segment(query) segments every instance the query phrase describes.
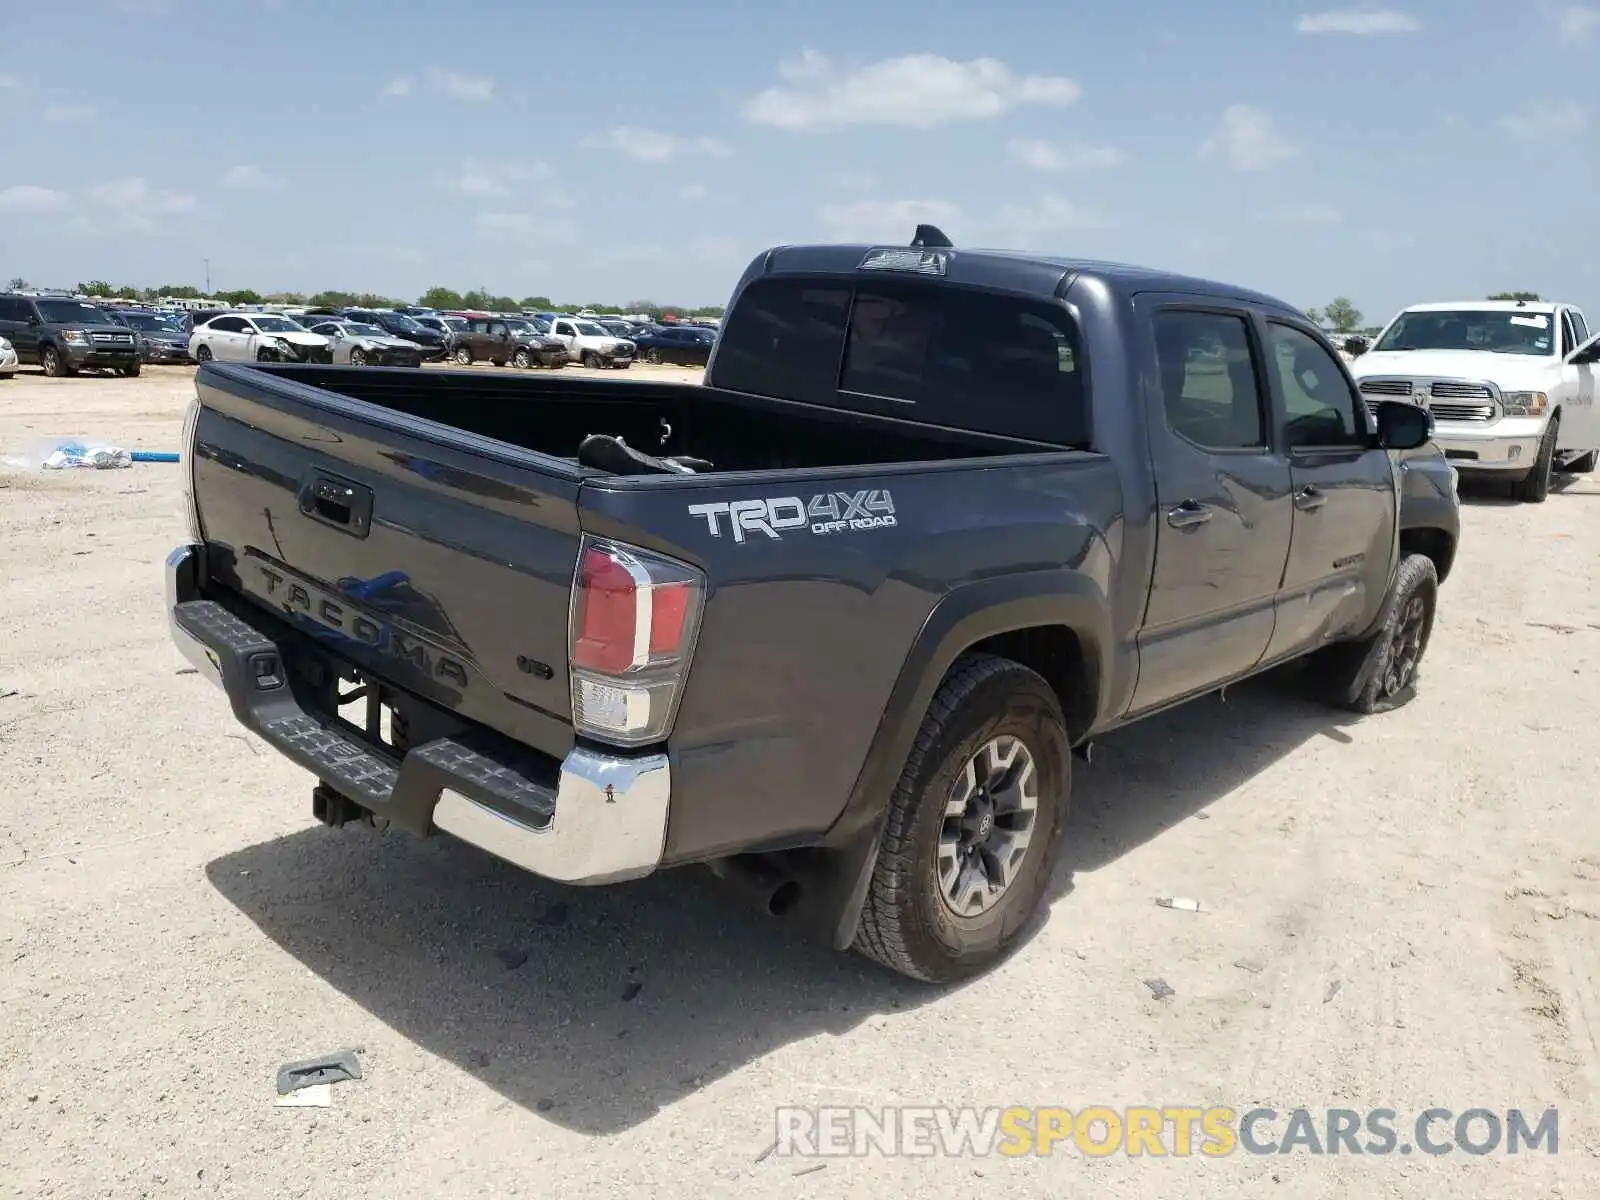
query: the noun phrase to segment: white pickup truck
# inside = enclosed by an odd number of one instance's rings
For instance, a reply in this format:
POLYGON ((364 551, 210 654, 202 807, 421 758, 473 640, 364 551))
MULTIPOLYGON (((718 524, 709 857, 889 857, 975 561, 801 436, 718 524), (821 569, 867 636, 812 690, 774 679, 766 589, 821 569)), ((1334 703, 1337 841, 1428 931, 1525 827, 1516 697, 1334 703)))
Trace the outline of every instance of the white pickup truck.
POLYGON ((1593 472, 1600 447, 1600 412, 1595 400, 1600 367, 1600 337, 1592 335, 1582 312, 1571 304, 1529 301, 1476 301, 1418 304, 1399 313, 1351 367, 1363 393, 1377 397, 1408 397, 1430 409, 1435 419, 1435 441, 1462 474, 1479 473, 1513 481, 1520 500, 1537 503, 1547 499, 1553 471, 1593 472))
POLYGON ((560 340, 567 349, 569 360, 578 362, 587 367, 603 367, 628 368, 633 361, 636 344, 628 339, 618 338, 593 320, 557 314, 551 323, 550 335, 560 340))

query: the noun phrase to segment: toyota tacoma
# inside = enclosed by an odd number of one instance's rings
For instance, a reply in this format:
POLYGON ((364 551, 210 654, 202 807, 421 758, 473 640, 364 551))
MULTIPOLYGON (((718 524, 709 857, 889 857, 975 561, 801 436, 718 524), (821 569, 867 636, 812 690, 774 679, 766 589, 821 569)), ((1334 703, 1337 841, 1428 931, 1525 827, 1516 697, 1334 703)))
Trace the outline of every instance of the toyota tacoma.
POLYGON ((1453 472, 1433 445, 1427 408, 1363 396, 1326 337, 1291 306, 1253 291, 1149 270, 957 247, 926 226, 909 246, 783 246, 759 255, 738 282, 703 385, 299 365, 203 365, 185 431, 189 535, 166 562, 171 634, 189 662, 223 689, 238 721, 313 775, 317 818, 457 837, 551 880, 598 885, 703 862, 809 932, 926 982, 964 978, 1002 958, 1042 907, 1067 820, 1074 752, 1117 727, 1306 655, 1331 702, 1365 714, 1410 697, 1460 531, 1453 472))

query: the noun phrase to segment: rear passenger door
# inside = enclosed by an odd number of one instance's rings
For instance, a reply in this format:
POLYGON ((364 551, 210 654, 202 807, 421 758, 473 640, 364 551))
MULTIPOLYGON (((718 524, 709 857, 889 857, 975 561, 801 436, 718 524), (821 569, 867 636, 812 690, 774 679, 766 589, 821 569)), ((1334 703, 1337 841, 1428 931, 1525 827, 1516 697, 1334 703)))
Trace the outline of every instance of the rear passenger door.
POLYGON ((1267 349, 1278 437, 1287 454, 1293 492, 1293 533, 1269 658, 1285 657, 1355 629, 1365 615, 1374 613, 1387 589, 1397 543, 1398 475, 1388 451, 1374 447, 1374 424, 1346 368, 1310 327, 1275 315, 1262 322, 1262 337, 1267 349))
POLYGON ((39 354, 39 327, 30 323, 33 312, 31 304, 25 298, 12 296, 0 296, 0 335, 11 341, 20 363, 37 363, 39 354))
POLYGON ((1272 447, 1265 359, 1253 313, 1245 308, 1177 296, 1144 295, 1134 303, 1142 335, 1148 340, 1145 400, 1156 486, 1156 555, 1144 625, 1139 637, 1140 664, 1132 711, 1146 711, 1238 677, 1259 664, 1272 641, 1277 597, 1292 537, 1291 470, 1285 456, 1272 447))

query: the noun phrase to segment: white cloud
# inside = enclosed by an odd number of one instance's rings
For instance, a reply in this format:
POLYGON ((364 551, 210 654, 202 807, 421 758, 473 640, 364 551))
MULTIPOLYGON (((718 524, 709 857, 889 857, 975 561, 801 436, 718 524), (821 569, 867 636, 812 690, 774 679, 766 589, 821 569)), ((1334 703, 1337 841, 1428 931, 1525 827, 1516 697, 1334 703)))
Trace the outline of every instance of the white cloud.
POLYGON ((53 105, 46 108, 44 115, 46 120, 62 122, 81 121, 93 118, 96 110, 92 106, 86 105, 53 105))
POLYGON ((979 236, 1025 238, 1075 229, 1104 228, 1112 224, 1107 218, 1085 209, 1063 196, 1044 195, 1029 203, 1009 203, 988 214, 973 214, 952 202, 934 199, 881 200, 869 199, 821 206, 818 216, 831 235, 845 241, 886 241, 901 244, 908 242, 919 222, 938 225, 958 243, 974 244, 979 236))
POLYGON ((693 202, 701 201, 707 199, 710 194, 709 188, 704 184, 700 183, 693 183, 680 188, 678 194, 680 199, 693 202))
POLYGON ((987 228, 1006 235, 1028 237, 1076 229, 1105 228, 1113 224, 1108 218, 1085 209, 1065 197, 1046 195, 1029 204, 1011 203, 1004 205, 990 218, 980 223, 979 229, 987 228))
POLYGON ((1122 151, 1114 147, 1077 144, 1061 147, 1042 140, 1029 138, 1013 138, 1006 146, 1007 154, 1012 160, 1037 171, 1055 173, 1079 170, 1109 168, 1119 165, 1125 160, 1122 151))
POLYGON ((1329 11, 1301 16, 1296 25, 1297 33, 1314 35, 1335 34, 1366 36, 1417 32, 1423 27, 1418 19, 1405 12, 1387 9, 1358 9, 1329 11))
POLYGON ((413 86, 412 80, 408 77, 400 76, 391 79, 383 86, 382 95, 386 97, 404 97, 411 93, 413 86))
POLYGON ((855 125, 877 125, 927 129, 954 121, 991 119, 1022 105, 1070 106, 1082 95, 1078 83, 1063 76, 1017 75, 1006 63, 989 57, 960 61, 925 53, 886 59, 853 69, 842 69, 817 51, 803 50, 799 58, 779 66, 785 84, 766 89, 748 100, 743 113, 749 122, 795 131, 815 132, 855 125))
POLYGON ((21 88, 21 82, 16 76, 8 74, 0 74, 0 89, 21 88))
POLYGON ((57 211, 66 206, 66 196, 61 192, 41 186, 24 184, 10 186, 0 190, 0 213, 37 213, 57 211))
POLYGON ((92 231, 114 230, 118 229, 139 232, 151 232, 159 226, 163 218, 193 214, 199 209, 197 199, 193 194, 153 189, 143 177, 130 177, 98 184, 88 189, 87 198, 104 212, 82 222, 84 227, 92 231))
POLYGON ((1590 35, 1600 28, 1600 8, 1584 5, 1569 5, 1558 10, 1554 13, 1558 31, 1562 37, 1575 42, 1587 41, 1590 35))
POLYGON ((524 247, 556 243, 569 244, 579 240, 578 229, 570 220, 523 212, 509 211, 485 211, 478 214, 474 222, 478 233, 487 238, 524 247))
POLYGON ((1305 225, 1328 225, 1342 223, 1345 216, 1336 208, 1326 203, 1310 202, 1305 204, 1288 207, 1277 211, 1276 218, 1283 223, 1305 225))
POLYGON ((1201 158, 1224 157, 1234 169, 1242 171, 1259 171, 1299 156, 1299 149, 1277 130, 1269 113, 1250 105, 1236 104, 1226 109, 1216 132, 1200 145, 1201 158))
POLYGON ((242 164, 231 168, 222 176, 222 186, 242 190, 273 191, 282 189, 286 182, 281 178, 268 173, 258 166, 251 164, 242 164))
POLYGON ((495 80, 489 77, 469 75, 438 67, 431 67, 428 72, 429 80, 436 88, 452 98, 475 101, 483 101, 491 99, 495 80))
POLYGON ((506 197, 514 193, 514 185, 537 182, 549 179, 553 173, 549 166, 541 162, 525 164, 507 163, 486 163, 473 159, 464 159, 458 172, 452 175, 438 177, 437 182, 446 189, 462 195, 477 197, 506 197))
POLYGON ((917 223, 929 223, 944 226, 958 226, 967 219, 963 210, 955 204, 939 200, 882 200, 864 199, 845 203, 822 205, 818 215, 831 235, 843 241, 892 241, 897 243, 909 241, 917 223))
POLYGON ((1549 105, 1536 107, 1502 117, 1499 122, 1500 126, 1515 137, 1526 140, 1543 140, 1581 132, 1587 126, 1587 116, 1579 106, 1573 103, 1561 105, 1549 105))
POLYGON ((643 163, 664 163, 679 157, 694 156, 727 157, 732 150, 720 140, 707 136, 684 137, 631 126, 617 126, 603 134, 587 136, 579 144, 585 148, 610 151, 643 163))

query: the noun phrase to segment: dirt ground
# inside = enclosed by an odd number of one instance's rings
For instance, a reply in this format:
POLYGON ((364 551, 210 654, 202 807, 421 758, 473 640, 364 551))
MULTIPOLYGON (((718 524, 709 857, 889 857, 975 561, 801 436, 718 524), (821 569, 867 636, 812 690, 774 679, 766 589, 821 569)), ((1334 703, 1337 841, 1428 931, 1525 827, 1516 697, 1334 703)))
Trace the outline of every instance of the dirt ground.
MULTIPOLYGON (((487 1195, 905 1196, 935 1195, 1511 1198, 1600 1196, 1600 815, 1592 782, 1600 765, 1600 485, 1577 480, 1539 507, 1469 494, 1464 538, 1414 703, 1360 722, 1309 703, 1290 679, 1266 679, 1107 738, 1076 776, 1075 813, 1049 919, 1015 960, 960 990, 932 991, 789 936, 734 906, 698 871, 608 889, 572 891, 541 882, 460 843, 322 829, 310 817, 311 778, 238 731, 220 694, 189 671, 167 640, 160 563, 183 533, 177 466, 55 473, 0 466, 0 965, 0 1191, 21 1196, 477 1197, 487 1195), (844 1159, 809 1164, 764 1154, 781 1104, 1156 1105, 1393 1108, 1403 1124, 1424 1108, 1560 1111, 1559 1153, 1178 1158, 844 1159), (277 1065, 350 1045, 363 1047, 364 1079, 335 1086, 330 1109, 273 1107, 277 1065), (1170 893, 1200 900, 1199 914, 1156 907, 1170 893)), ((0 459, 58 435, 95 435, 133 448, 176 449, 192 371, 152 367, 142 378, 0 381, 0 459)))

